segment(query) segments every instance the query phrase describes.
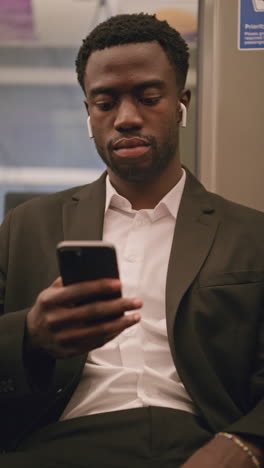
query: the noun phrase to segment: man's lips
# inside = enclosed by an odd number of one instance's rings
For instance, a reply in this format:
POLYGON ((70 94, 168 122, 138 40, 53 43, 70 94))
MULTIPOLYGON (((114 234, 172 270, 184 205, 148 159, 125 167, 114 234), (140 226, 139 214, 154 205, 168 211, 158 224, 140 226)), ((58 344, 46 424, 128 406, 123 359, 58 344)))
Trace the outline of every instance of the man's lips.
POLYGON ((140 137, 131 137, 129 138, 122 138, 115 142, 113 146, 114 149, 132 148, 140 146, 148 146, 150 145, 148 141, 148 140, 145 139, 140 137))
POLYGON ((113 146, 114 151, 121 157, 137 157, 142 155, 147 152, 150 146, 150 143, 145 139, 138 137, 134 137, 132 138, 123 138, 118 140, 113 146))

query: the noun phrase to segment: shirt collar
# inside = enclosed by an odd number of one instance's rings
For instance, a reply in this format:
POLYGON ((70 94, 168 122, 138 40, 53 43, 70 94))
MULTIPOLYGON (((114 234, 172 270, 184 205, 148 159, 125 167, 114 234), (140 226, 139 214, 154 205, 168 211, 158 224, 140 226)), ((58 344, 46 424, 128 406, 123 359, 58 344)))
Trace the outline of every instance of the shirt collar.
MULTIPOLYGON (((152 213, 152 215, 155 219, 159 218, 163 215, 168 213, 176 219, 181 199, 185 184, 186 178, 186 172, 182 167, 182 174, 181 178, 178 182, 160 201, 153 210, 146 210, 149 214, 152 213)), ((106 192, 105 213, 111 208, 115 208, 125 212, 136 213, 136 210, 133 210, 130 202, 125 198, 119 194, 117 192, 111 183, 108 174, 106 180, 106 192)))

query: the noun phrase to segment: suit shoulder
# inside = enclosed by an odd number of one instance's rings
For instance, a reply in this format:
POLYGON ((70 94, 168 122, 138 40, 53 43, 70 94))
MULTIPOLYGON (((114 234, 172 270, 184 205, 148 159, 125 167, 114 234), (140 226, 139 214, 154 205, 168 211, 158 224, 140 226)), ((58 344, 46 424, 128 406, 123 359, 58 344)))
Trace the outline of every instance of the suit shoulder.
POLYGON ((75 193, 90 186, 88 185, 85 186, 79 186, 70 188, 65 190, 52 193, 44 193, 40 195, 34 196, 26 201, 19 203, 16 207, 12 208, 15 213, 24 213, 33 210, 37 209, 42 209, 46 207, 51 208, 52 206, 61 205, 61 204, 71 200, 75 193))
POLYGON ((100 190, 104 183, 105 178, 104 174, 98 179, 90 183, 85 185, 72 187, 65 190, 47 194, 44 193, 40 195, 34 196, 28 200, 20 204, 12 209, 12 217, 18 218, 26 216, 32 216, 40 214, 40 215, 45 216, 46 211, 49 215, 55 214, 59 209, 60 211, 63 204, 78 200, 81 198, 89 197, 95 187, 100 190))

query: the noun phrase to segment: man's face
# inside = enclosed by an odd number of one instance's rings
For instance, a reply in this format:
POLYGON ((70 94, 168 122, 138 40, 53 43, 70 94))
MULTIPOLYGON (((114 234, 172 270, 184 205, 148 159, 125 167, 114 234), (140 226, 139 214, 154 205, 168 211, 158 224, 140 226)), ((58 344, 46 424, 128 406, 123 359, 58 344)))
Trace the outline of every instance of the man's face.
POLYGON ((162 171, 170 165, 178 156, 178 124, 181 117, 176 73, 163 50, 158 42, 146 42, 137 44, 129 44, 107 48, 100 51, 95 51, 90 57, 86 68, 85 85, 88 106, 95 142, 98 152, 110 170, 117 176, 124 180, 132 182, 144 182, 161 175, 162 171))

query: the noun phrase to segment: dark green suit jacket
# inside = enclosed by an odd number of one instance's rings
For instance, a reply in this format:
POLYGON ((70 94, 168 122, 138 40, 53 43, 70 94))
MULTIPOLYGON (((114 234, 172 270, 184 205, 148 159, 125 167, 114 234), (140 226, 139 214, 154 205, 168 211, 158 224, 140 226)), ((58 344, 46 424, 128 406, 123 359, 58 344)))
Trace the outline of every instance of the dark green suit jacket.
MULTIPOLYGON (((264 437, 264 214, 227 201, 216 195, 207 192, 191 174, 187 172, 187 180, 178 215, 168 269, 166 296, 166 311, 169 341, 172 355, 182 381, 212 433, 223 430, 240 434, 264 437)), ((87 186, 32 200, 18 207, 8 214, 0 232, 0 298, 2 315, 0 319, 0 446, 13 450, 21 439, 38 427, 58 419, 79 381, 86 356, 54 361, 37 354, 34 362, 27 363, 23 351, 25 316, 40 291, 47 287, 59 275, 55 249, 60 240, 84 240, 100 239, 102 235, 105 197, 105 175, 97 181, 87 186)))

